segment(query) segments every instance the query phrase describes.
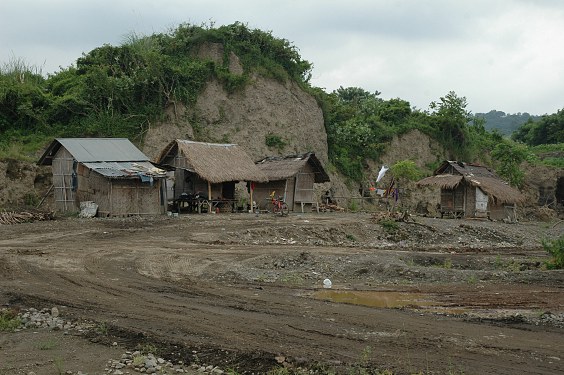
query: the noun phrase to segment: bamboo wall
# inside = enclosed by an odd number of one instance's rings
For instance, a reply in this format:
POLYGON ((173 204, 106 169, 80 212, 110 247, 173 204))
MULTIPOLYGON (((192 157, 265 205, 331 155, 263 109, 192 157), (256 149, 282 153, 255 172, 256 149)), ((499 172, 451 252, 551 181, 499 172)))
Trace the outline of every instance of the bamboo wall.
POLYGON ((78 205, 75 192, 73 188, 73 173, 75 173, 73 167, 75 164, 73 156, 63 147, 61 147, 52 160, 53 184, 56 209, 61 212, 77 212, 79 207, 78 205))
POLYGON ((272 206, 270 198, 270 194, 274 191, 276 196, 284 196, 286 195, 285 199, 287 199, 286 188, 286 180, 280 180, 276 181, 271 181, 267 183, 255 183, 255 188, 253 192, 253 199, 257 204, 258 208, 261 210, 272 210, 272 206))
POLYGON ((270 195, 274 190, 277 196, 283 196, 286 203, 291 211, 301 211, 301 202, 313 202, 317 199, 314 193, 314 185, 315 177, 313 168, 308 162, 296 175, 285 180, 270 181, 266 183, 256 183, 253 200, 258 203, 260 209, 270 209, 270 195))
MULTIPOLYGON (((294 211, 301 210, 301 202, 313 202, 317 199, 314 194, 314 186, 315 176, 313 168, 308 162, 299 172, 296 176, 295 181, 294 191, 294 195, 292 200, 288 202, 289 207, 293 208, 294 211)), ((311 205, 308 203, 309 207, 311 205)))
POLYGON ((54 193, 57 210, 61 212, 77 212, 79 208, 79 203, 85 201, 94 201, 98 206, 99 216, 157 215, 164 212, 164 207, 161 203, 161 180, 155 180, 152 186, 148 183, 143 183, 138 179, 109 179, 96 172, 90 170, 74 160, 73 156, 62 146, 52 160, 54 193))

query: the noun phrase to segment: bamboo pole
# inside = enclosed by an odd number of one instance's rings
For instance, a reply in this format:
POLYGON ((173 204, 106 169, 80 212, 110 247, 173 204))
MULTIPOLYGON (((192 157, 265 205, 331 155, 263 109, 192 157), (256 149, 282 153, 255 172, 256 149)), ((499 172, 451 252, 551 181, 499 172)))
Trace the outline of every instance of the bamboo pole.
POLYGON ((110 204, 110 215, 112 215, 113 211, 113 194, 112 196, 113 190, 113 185, 111 180, 109 178, 108 181, 110 189, 109 188, 110 192, 109 202, 110 204))
POLYGON ((251 187, 253 187, 253 183, 252 182, 248 182, 250 183, 250 212, 251 214, 254 210, 253 197, 253 190, 255 190, 251 187))
POLYGON ((36 207, 37 208, 39 208, 43 203, 51 191, 53 190, 54 186, 55 185, 51 185, 47 192, 46 193, 43 197, 42 199, 36 207))
POLYGON ((212 195, 211 184, 209 180, 208 182, 208 204, 209 208, 208 209, 208 213, 211 213, 212 207, 212 195))

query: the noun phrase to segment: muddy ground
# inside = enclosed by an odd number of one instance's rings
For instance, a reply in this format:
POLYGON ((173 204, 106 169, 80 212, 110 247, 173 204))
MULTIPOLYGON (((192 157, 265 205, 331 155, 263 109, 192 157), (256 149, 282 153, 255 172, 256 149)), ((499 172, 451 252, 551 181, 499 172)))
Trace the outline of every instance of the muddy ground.
POLYGON ((397 374, 555 374, 564 372, 564 270, 545 270, 546 253, 540 244, 541 238, 554 238, 564 233, 564 222, 526 222, 511 224, 487 221, 419 218, 396 227, 377 224, 370 214, 334 213, 311 213, 277 217, 266 214, 207 214, 170 217, 94 219, 62 218, 52 221, 0 226, 0 305, 14 309, 58 307, 63 319, 105 328, 76 334, 42 329, 0 333, 0 374, 54 374, 62 368, 70 373, 104 374, 105 364, 125 351, 149 345, 156 348, 162 357, 179 362, 210 364, 239 373, 264 373, 279 366, 313 369, 319 373, 377 373, 387 371, 397 374), (323 288, 324 279, 331 279, 332 289, 323 288))

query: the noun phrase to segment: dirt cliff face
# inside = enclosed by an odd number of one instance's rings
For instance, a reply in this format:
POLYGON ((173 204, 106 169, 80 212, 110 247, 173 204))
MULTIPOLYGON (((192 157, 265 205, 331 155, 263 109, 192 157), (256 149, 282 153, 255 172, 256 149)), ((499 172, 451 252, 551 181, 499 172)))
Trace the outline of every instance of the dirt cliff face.
MULTIPOLYGON (((25 206, 23 205, 37 206, 41 201, 51 186, 52 180, 50 168, 44 167, 40 167, 32 163, 11 159, 0 160, 0 207, 7 208, 25 206)), ((51 204, 50 199, 47 199, 47 204, 51 204)))
POLYGON ((525 198, 523 205, 523 213, 530 218, 548 221, 557 217, 564 218, 564 211, 562 205, 562 197, 564 193, 562 189, 564 178, 564 169, 535 164, 534 166, 526 162, 521 166, 525 173, 525 179, 524 184, 521 190, 525 198))
POLYGON ((155 157, 166 144, 175 138, 184 138, 217 143, 236 143, 243 147, 255 161, 267 156, 283 155, 313 151, 324 164, 328 163, 327 138, 323 121, 323 114, 314 98, 303 91, 294 83, 283 84, 269 79, 257 77, 242 91, 229 95, 217 81, 211 81, 198 99, 195 108, 188 109, 183 106, 169 109, 168 121, 149 130, 145 139, 143 151, 150 157, 155 157), (281 141, 274 147, 267 146, 267 137, 277 138, 281 141))
MULTIPOLYGON (((168 108, 166 120, 150 129, 146 135, 143 150, 147 155, 154 158, 165 145, 175 138, 180 138, 219 143, 236 143, 243 147, 255 161, 267 156, 284 155, 313 151, 325 166, 328 161, 327 139, 322 112, 315 99, 293 82, 283 82, 254 75, 250 81, 242 90, 229 94, 217 80, 211 80, 199 96, 195 105, 190 108, 174 103, 168 108), (272 141, 267 143, 267 137, 272 141)), ((219 63, 223 60, 224 50, 220 44, 205 43, 197 53, 198 57, 219 63)), ((229 69, 232 74, 243 75, 243 70, 236 55, 229 54, 229 69)))

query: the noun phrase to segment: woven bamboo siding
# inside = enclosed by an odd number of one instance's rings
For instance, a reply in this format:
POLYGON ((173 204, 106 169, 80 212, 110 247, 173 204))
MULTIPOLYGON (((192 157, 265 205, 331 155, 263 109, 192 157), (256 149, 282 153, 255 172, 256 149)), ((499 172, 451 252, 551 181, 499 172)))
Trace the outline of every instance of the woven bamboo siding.
POLYGON ((72 188, 72 178, 74 159, 72 155, 64 148, 61 148, 56 154, 52 161, 53 181, 55 202, 58 211, 63 212, 76 212, 78 209, 75 193, 72 188))
POLYGON ((309 153, 298 155, 290 155, 283 157, 268 157, 255 163, 265 173, 269 181, 267 184, 257 184, 258 190, 268 189, 276 183, 279 191, 285 191, 285 200, 290 210, 294 211, 301 210, 301 202, 308 202, 308 204, 315 201, 314 190, 314 184, 317 183, 329 182, 329 178, 318 160, 313 153, 309 153))
POLYGON ((284 193, 286 184, 286 180, 279 180, 277 181, 272 181, 268 183, 257 184, 253 193, 253 199, 257 204, 260 210, 272 209, 269 196, 274 190, 277 197, 278 196, 284 196, 284 193))
POLYGON ((295 189, 296 177, 289 177, 285 182, 285 187, 284 192, 285 190, 284 198, 285 196, 285 201, 287 204, 290 210, 293 210, 295 199, 294 195, 295 193, 295 189))
POLYGON ((111 189, 111 205, 110 216, 117 216, 144 215, 155 215, 161 213, 160 196, 160 181, 155 181, 152 187, 149 183, 144 183, 139 180, 112 180, 111 189))
POLYGON ((459 186, 463 186, 465 190, 466 194, 466 200, 464 205, 465 209, 465 217, 474 217, 476 212, 476 188, 472 186, 470 186, 466 184, 462 184, 459 186))
POLYGON ((311 166, 306 164, 302 169, 296 176, 295 197, 295 201, 312 201, 314 198, 314 179, 315 177, 313 172, 311 166))

